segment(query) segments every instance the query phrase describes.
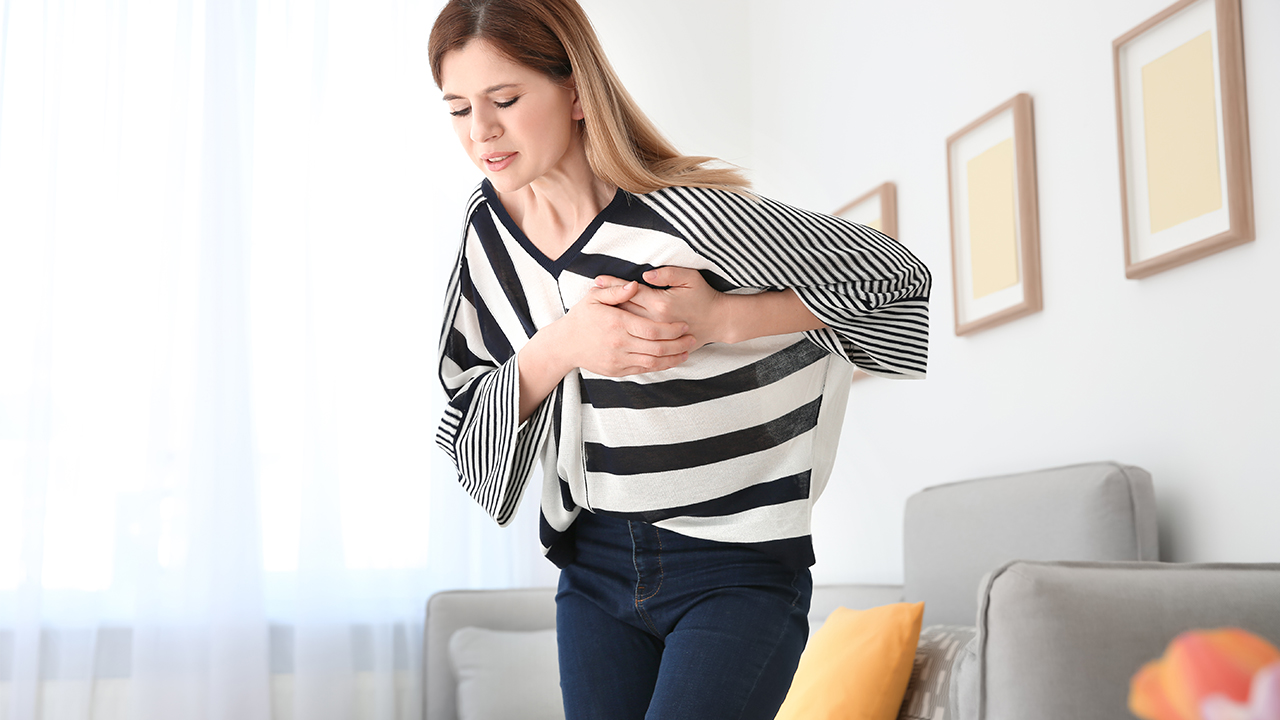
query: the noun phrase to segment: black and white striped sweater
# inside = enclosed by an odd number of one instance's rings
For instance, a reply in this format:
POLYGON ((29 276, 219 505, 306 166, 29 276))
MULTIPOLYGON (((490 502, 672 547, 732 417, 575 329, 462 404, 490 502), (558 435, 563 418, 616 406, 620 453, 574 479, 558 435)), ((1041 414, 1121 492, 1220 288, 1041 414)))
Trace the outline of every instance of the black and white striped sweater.
POLYGON ((831 473, 854 364, 875 376, 923 378, 926 368, 930 274, 924 265, 896 241, 859 224, 764 199, 699 188, 670 188, 639 196, 621 190, 568 250, 554 261, 542 254, 511 220, 486 179, 470 198, 462 247, 448 287, 440 349, 440 377, 449 398, 436 440, 458 467, 462 486, 503 526, 511 520, 537 461, 542 463, 541 542, 548 557, 562 567, 573 559, 571 524, 582 509, 642 520, 688 536, 755 546, 798 568, 813 564, 810 511, 831 473), (754 292, 791 288, 827 328, 730 344, 708 344, 673 369, 618 379, 574 370, 523 424, 519 423, 517 352, 538 329, 552 323, 587 294, 599 274, 637 281, 649 269, 669 265, 699 269, 719 291, 754 292))

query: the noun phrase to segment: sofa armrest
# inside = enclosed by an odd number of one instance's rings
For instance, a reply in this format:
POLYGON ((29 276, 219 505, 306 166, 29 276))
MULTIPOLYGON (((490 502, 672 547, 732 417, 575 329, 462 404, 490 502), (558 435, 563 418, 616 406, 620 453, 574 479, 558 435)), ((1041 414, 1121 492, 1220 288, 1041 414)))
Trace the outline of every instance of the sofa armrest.
POLYGON ((1195 628, 1240 627, 1280 645, 1280 564, 1176 564, 1133 562, 1041 562, 1013 561, 986 576, 980 589, 977 637, 969 647, 953 684, 954 704, 961 719, 1004 720, 1031 718, 1129 718, 1127 703, 1130 680, 1143 664, 1162 655, 1169 642, 1179 633, 1195 628))
POLYGON ((428 600, 424 632, 424 664, 425 720, 456 720, 456 682, 449 660, 449 642, 455 631, 464 627, 477 627, 495 630, 520 631, 544 630, 555 627, 555 589, 551 588, 529 589, 448 591, 435 594, 428 600))

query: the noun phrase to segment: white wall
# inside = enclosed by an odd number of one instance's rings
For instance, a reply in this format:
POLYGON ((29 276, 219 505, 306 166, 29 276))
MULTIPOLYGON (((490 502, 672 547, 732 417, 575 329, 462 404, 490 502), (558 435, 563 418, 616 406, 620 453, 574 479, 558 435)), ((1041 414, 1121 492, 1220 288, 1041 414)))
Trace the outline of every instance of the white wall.
POLYGON ((645 0, 642 4, 612 0, 579 0, 592 22, 614 68, 641 108, 683 153, 714 156, 736 164, 748 164, 751 150, 750 95, 752 80, 747 70, 751 59, 749 12, 742 0, 645 0))
POLYGON ((1046 3, 1005 0, 807 3, 803 15, 774 0, 755 0, 750 4, 752 41, 752 171, 761 193, 826 212, 889 179, 898 185, 900 239, 924 259, 934 272, 930 377, 924 382, 863 381, 853 387, 836 473, 816 512, 817 581, 901 581, 901 519, 905 498, 927 484, 1106 458, 1136 464, 1153 473, 1160 510, 1162 557, 1178 561, 1280 561, 1280 299, 1275 290, 1280 274, 1280 154, 1280 2, 1243 0, 1257 240, 1141 281, 1124 278, 1111 54, 1112 41, 1166 6, 1171 0, 1086 0, 1046 3), (948 136, 1020 91, 1033 96, 1038 171, 1044 312, 966 337, 955 337, 950 270, 945 143, 948 136))

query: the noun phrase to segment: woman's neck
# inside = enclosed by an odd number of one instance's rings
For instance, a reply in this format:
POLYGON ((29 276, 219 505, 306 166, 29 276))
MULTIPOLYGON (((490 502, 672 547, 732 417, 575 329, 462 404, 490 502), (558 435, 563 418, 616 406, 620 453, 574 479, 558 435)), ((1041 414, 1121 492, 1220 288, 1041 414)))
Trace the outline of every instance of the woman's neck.
POLYGON ((572 144, 565 157, 552 170, 525 186, 514 191, 498 194, 504 208, 529 239, 549 258, 555 259, 569 247, 612 200, 617 188, 595 176, 588 161, 581 141, 572 144))

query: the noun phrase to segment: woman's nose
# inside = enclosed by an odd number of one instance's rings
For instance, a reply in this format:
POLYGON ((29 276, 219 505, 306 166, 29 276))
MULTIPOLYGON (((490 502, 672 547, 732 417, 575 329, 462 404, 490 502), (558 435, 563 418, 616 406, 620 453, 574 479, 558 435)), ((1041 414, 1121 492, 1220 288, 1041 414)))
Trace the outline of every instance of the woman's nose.
POLYGON ((492 112, 478 112, 473 107, 473 121, 471 127, 471 141, 479 143, 487 142, 501 137, 501 127, 492 112))

